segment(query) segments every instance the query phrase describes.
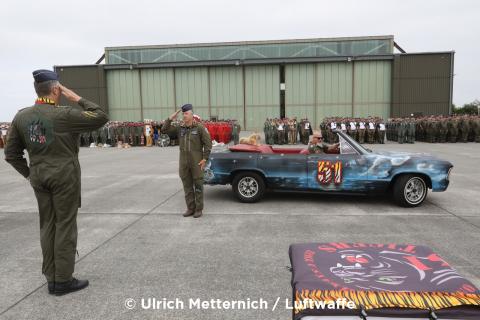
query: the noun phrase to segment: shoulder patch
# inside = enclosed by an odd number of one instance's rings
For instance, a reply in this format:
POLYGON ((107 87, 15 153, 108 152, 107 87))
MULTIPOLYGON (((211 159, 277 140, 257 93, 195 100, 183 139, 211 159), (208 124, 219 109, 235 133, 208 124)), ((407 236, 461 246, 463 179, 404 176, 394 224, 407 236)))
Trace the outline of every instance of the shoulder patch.
POLYGON ((96 118, 97 116, 98 115, 94 112, 88 111, 83 111, 82 114, 83 115, 86 117, 91 118, 96 118))

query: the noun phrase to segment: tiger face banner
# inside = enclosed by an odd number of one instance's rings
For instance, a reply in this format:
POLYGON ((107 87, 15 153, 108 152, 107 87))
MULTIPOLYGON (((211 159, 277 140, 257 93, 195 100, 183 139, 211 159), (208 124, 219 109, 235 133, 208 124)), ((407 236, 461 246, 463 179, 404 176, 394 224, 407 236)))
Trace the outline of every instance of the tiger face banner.
POLYGON ((294 291, 294 314, 302 313, 311 314, 313 310, 306 310, 308 305, 303 301, 319 301, 327 303, 344 299, 353 302, 357 309, 372 310, 385 308, 435 310, 456 307, 468 307, 471 312, 477 312, 480 320, 480 291, 469 281, 462 276, 437 254, 427 247, 407 244, 377 244, 333 242, 329 243, 305 244, 290 245, 290 258, 292 263, 294 291))

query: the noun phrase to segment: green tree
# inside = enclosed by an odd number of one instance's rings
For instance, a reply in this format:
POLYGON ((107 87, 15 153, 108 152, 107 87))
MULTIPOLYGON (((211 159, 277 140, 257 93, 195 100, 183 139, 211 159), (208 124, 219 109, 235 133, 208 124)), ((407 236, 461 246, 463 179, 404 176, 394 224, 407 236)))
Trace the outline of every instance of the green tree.
POLYGON ((460 108, 455 107, 455 105, 454 104, 453 113, 456 114, 479 114, 480 102, 477 98, 473 102, 465 104, 460 108))

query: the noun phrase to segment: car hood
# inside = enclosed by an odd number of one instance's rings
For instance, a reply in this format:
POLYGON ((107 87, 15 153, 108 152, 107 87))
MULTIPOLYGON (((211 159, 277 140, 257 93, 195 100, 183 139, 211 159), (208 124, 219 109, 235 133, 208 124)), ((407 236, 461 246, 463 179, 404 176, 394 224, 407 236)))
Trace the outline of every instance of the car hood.
POLYGON ((374 155, 376 155, 390 158, 403 159, 410 159, 415 158, 413 159, 431 160, 440 162, 444 162, 449 164, 452 165, 450 162, 439 158, 431 154, 427 153, 414 153, 410 152, 390 151, 375 151, 369 154, 374 155))

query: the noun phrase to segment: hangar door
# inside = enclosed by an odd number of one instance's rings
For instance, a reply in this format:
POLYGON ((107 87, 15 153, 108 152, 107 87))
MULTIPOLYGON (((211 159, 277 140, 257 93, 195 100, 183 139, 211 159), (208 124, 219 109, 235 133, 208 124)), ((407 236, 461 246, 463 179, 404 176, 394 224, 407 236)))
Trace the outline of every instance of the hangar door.
POLYGON ((245 66, 245 110, 246 118, 245 120, 246 130, 262 130, 266 118, 280 117, 280 70, 278 65, 263 65, 261 66, 245 66))
POLYGON ((294 65, 285 65, 285 116, 289 118, 296 117, 299 119, 307 118, 311 121, 315 121, 315 64, 294 64, 294 65))
POLYGON ((389 114, 391 99, 391 61, 356 61, 352 62, 332 62, 285 65, 285 109, 287 118, 296 116, 300 118, 307 117, 317 127, 325 117, 359 117, 378 116, 387 119, 389 114))
POLYGON ((209 119, 209 96, 208 67, 193 67, 191 68, 179 68, 175 69, 176 106, 181 106, 184 104, 191 103, 194 108, 194 113, 198 115, 203 119, 209 119))
POLYGON ((245 127, 244 118, 244 111, 243 106, 244 100, 243 91, 243 82, 242 67, 211 67, 209 71, 210 82, 210 94, 211 116, 220 119, 236 119, 243 128, 245 127))
POLYGON ((175 111, 175 102, 173 83, 174 83, 173 79, 174 77, 172 68, 165 68, 163 69, 145 69, 141 70, 141 89, 142 97, 143 115, 145 119, 160 120, 166 119, 169 116, 175 111))
POLYGON ((392 64, 391 61, 355 61, 354 88, 354 99, 353 116, 358 117, 379 116, 386 120, 390 117, 391 94, 391 81, 392 83, 391 68, 392 64))
POLYGON ((143 120, 141 114, 140 91, 139 70, 108 70, 106 74, 107 90, 110 120, 115 121, 138 121, 143 120))

